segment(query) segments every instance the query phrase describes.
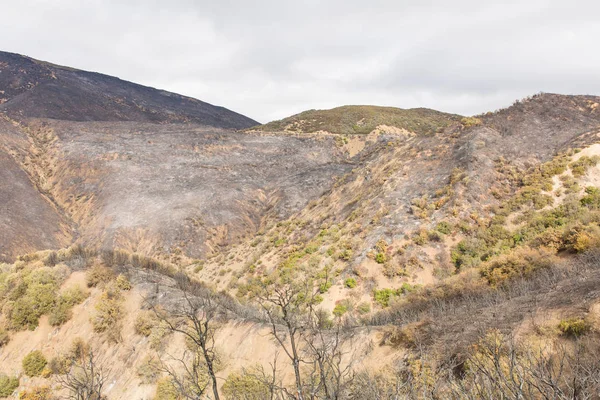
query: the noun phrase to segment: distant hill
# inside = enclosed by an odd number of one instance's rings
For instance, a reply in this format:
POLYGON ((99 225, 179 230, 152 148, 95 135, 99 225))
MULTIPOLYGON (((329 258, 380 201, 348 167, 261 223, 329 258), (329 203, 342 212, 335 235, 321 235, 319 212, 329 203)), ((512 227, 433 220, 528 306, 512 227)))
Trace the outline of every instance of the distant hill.
POLYGON ((461 119, 458 115, 445 113, 425 108, 407 109, 388 107, 357 105, 355 106, 343 106, 328 110, 310 110, 276 121, 252 128, 253 130, 283 132, 302 132, 306 133, 324 131, 336 134, 368 134, 379 126, 383 126, 407 130, 419 134, 428 134, 434 133, 461 119))
POLYGON ((254 120, 225 108, 209 104, 195 99, 129 82, 110 76, 51 64, 13 53, 0 52, 0 110, 14 117, 25 118, 46 118, 75 121, 138 121, 159 123, 180 122, 191 122, 220 128, 235 129, 242 129, 258 124, 254 120))

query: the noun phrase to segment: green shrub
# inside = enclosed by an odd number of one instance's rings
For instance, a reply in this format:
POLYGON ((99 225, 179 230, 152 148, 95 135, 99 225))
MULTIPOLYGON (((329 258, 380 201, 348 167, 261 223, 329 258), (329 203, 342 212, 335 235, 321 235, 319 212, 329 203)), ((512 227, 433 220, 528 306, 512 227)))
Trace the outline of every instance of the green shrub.
POLYGON ((598 156, 586 157, 588 156, 581 156, 578 160, 570 164, 571 169, 574 177, 582 177, 586 173, 588 168, 595 166, 600 161, 600 157, 598 156))
POLYGON ((558 328, 562 335, 570 337, 578 337, 586 333, 590 330, 590 326, 584 319, 578 318, 572 318, 565 320, 563 320, 559 323, 558 328))
POLYGON ((95 311, 96 311, 91 320, 94 331, 98 333, 109 332, 111 339, 116 342, 119 340, 120 334, 120 325, 121 321, 124 316, 124 309, 122 305, 122 297, 117 288, 108 288, 102 295, 95 307, 95 311))
POLYGON ((48 321, 51 326, 59 326, 69 321, 72 317, 72 307, 65 303, 59 302, 55 307, 53 311, 48 315, 48 321))
POLYGON ((343 303, 338 303, 340 304, 336 304, 332 312, 334 316, 339 317, 343 316, 348 310, 348 306, 347 305, 343 303))
POLYGON ((22 361, 23 370, 27 376, 31 377, 40 376, 44 370, 48 362, 41 351, 37 350, 26 355, 22 361))
POLYGON ((19 387, 19 377, 10 377, 4 374, 0 374, 0 398, 8 397, 12 395, 15 390, 19 387))
POLYGON ((590 209, 600 209, 600 190, 596 187, 591 186, 585 188, 586 195, 583 196, 580 201, 582 205, 590 209))
POLYGON ((384 264, 387 260, 387 258, 385 254, 381 252, 378 252, 375 256, 375 261, 380 264, 384 264))
POLYGON ((13 289, 9 295, 9 299, 15 301, 6 309, 9 325, 12 329, 19 330, 27 328, 32 330, 37 327, 40 316, 49 312, 54 308, 59 285, 60 281, 63 277, 59 277, 61 270, 48 267, 43 267, 32 270, 23 270, 21 273, 22 281, 18 277, 13 289))
POLYGON ((412 285, 408 283, 404 282, 398 290, 397 293, 404 294, 406 294, 414 292, 420 289, 422 286, 417 284, 413 285, 412 285))
POLYGON ((231 373, 227 378, 222 387, 222 392, 226 400, 261 400, 270 398, 270 393, 269 386, 257 378, 257 375, 247 373, 244 371, 240 373, 231 373))
POLYGON ((393 297, 398 295, 397 291, 388 288, 384 288, 384 289, 377 290, 379 289, 374 289, 373 293, 375 302, 376 302, 383 307, 388 307, 392 298, 393 297))
POLYGON ((451 224, 445 221, 442 221, 437 224, 436 229, 439 232, 447 235, 451 233, 452 231, 452 229, 451 224))
POLYGON ((72 308, 86 299, 89 294, 78 286, 74 286, 66 290, 59 296, 53 309, 49 315, 49 323, 53 326, 60 326, 72 318, 72 308))
POLYGON ((344 282, 344 283, 346 287, 351 289, 356 287, 357 283, 356 279, 354 278, 347 278, 344 282))
POLYGON ((27 329, 33 330, 37 327, 41 313, 37 310, 33 300, 27 297, 23 297, 14 302, 14 303, 10 309, 9 315, 11 328, 16 330, 27 329))

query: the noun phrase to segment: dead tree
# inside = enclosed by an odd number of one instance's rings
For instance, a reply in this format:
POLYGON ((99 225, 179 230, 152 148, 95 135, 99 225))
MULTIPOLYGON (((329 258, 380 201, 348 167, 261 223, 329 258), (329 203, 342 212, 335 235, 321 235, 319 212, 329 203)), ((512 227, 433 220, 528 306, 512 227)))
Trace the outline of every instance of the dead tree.
POLYGON ((216 375, 218 358, 215 349, 215 333, 219 318, 223 316, 215 296, 210 290, 191 280, 185 274, 177 274, 174 278, 176 282, 176 286, 182 298, 178 305, 167 311, 157 306, 154 301, 148 301, 158 319, 165 322, 171 332, 180 334, 184 336, 188 349, 180 356, 170 356, 170 360, 161 359, 162 370, 172 379, 174 386, 180 394, 187 399, 196 400, 201 398, 210 388, 214 400, 220 400, 216 375), (176 365, 170 365, 172 360, 176 365))
POLYGON ((56 379, 59 385, 64 389, 68 390, 69 394, 69 399, 76 400, 101 400, 105 399, 102 393, 107 382, 110 371, 100 361, 93 351, 91 350, 83 354, 77 359, 72 360, 71 365, 66 369, 65 373, 57 376, 56 379))

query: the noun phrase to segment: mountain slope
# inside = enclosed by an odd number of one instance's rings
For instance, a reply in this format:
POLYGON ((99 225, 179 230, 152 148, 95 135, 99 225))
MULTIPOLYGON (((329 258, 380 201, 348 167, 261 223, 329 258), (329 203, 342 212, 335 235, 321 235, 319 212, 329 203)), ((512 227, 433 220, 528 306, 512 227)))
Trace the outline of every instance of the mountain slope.
POLYGON ((241 129, 256 125, 256 121, 222 107, 215 106, 195 99, 136 84, 98 73, 83 71, 51 64, 12 53, 0 52, 0 111, 19 118, 46 118, 76 121, 143 121, 159 123, 188 122, 229 129, 241 129))
MULTIPOLYGON (((411 398, 480 398, 482 393, 460 391, 492 385, 486 398, 538 398, 520 393, 524 385, 506 380, 516 392, 499 395, 497 384, 505 368, 491 368, 482 361, 489 354, 497 355, 501 366, 514 362, 523 377, 540 386, 539 373, 566 371, 556 382, 564 391, 575 380, 581 393, 598 393, 598 377, 600 345, 600 128, 600 97, 540 94, 500 111, 471 118, 429 111, 363 107, 310 112, 290 123, 275 123, 239 132, 193 124, 160 124, 137 121, 77 121, 20 117, 15 110, 0 120, 0 176, 12 184, 0 186, 0 217, 0 251, 11 264, 0 264, 0 374, 20 377, 26 355, 37 349, 55 363, 72 351, 72 343, 83 336, 111 368, 105 394, 112 399, 148 398, 164 389, 166 371, 150 364, 190 351, 190 341, 169 330, 148 307, 156 307, 179 324, 188 299, 199 300, 205 316, 215 310, 214 341, 219 364, 217 387, 231 400, 266 381, 281 384, 281 399, 294 392, 294 366, 280 345, 296 333, 303 365, 317 367, 332 348, 340 350, 334 370, 347 370, 338 399, 411 398), (575 361, 579 369, 559 368, 561 360, 575 361), (72 246, 18 256, 25 251, 72 246), (291 302, 283 296, 298 291, 291 302), (589 358, 571 358, 589 352, 589 358)), ((52 385, 61 368, 16 383, 21 390, 52 385)), ((333 378, 302 368, 300 373, 308 391, 333 378)), ((314 398, 332 398, 317 390, 314 398)), ((544 397, 568 399, 569 395, 544 397)))

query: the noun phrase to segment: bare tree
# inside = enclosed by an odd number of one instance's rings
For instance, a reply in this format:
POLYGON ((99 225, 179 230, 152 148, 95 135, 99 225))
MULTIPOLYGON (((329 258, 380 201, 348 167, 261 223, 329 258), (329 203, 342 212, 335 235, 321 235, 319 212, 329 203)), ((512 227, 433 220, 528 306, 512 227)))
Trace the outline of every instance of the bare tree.
POLYGON ((352 363, 345 359, 344 344, 353 337, 352 330, 346 328, 341 317, 332 322, 327 311, 316 308, 322 300, 318 285, 319 281, 324 275, 326 280, 328 276, 313 268, 296 267, 275 269, 268 277, 254 280, 251 284, 253 297, 260 305, 267 316, 271 335, 278 346, 291 362, 295 378, 294 393, 287 393, 290 397, 298 400, 313 399, 339 399, 352 376, 352 363))
POLYGON ((169 355, 170 360, 161 359, 162 370, 170 376, 177 391, 187 399, 193 400, 200 399, 210 388, 214 400, 220 400, 216 375, 218 358, 215 348, 215 333, 218 321, 223 315, 213 292, 193 281, 184 274, 177 274, 174 278, 182 298, 181 302, 167 312, 158 306, 155 301, 147 300, 158 319, 165 322, 171 332, 178 333, 184 336, 188 349, 184 351, 182 355, 176 357, 169 355))
POLYGON ((69 392, 69 399, 78 400, 100 400, 105 399, 102 393, 107 382, 110 370, 104 366, 92 350, 91 349, 71 360, 71 365, 67 366, 64 374, 57 375, 56 380, 61 387, 69 392))
POLYGON ((303 379, 301 372, 301 344, 308 327, 308 308, 316 302, 318 293, 315 289, 314 281, 308 276, 304 276, 304 279, 295 280, 292 276, 275 271, 272 276, 254 281, 254 297, 266 313, 269 321, 270 333, 275 341, 291 362, 295 376, 295 394, 293 398, 300 400, 305 400, 303 379))
POLYGON ((306 357, 312 364, 309 383, 310 387, 311 398, 322 398, 330 400, 336 400, 342 398, 354 376, 353 362, 358 354, 358 348, 353 349, 351 357, 348 350, 344 350, 344 346, 354 347, 352 341, 355 335, 355 330, 351 327, 344 324, 343 318, 337 317, 331 321, 327 312, 321 309, 316 310, 312 309, 309 320, 309 329, 304 338, 304 350, 306 357))

